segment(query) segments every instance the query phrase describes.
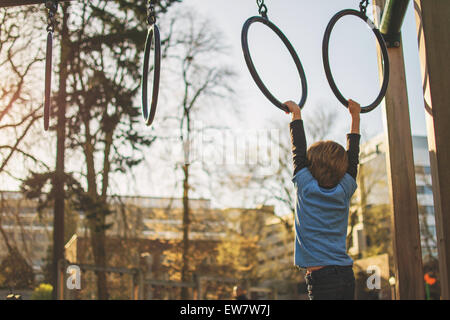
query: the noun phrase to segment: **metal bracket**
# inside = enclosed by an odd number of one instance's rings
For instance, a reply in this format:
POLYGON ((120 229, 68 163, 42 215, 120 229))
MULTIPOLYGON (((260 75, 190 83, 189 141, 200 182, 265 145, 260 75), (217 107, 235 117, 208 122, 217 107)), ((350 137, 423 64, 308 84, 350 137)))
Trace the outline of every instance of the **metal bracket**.
POLYGON ((398 34, 382 34, 382 35, 387 47, 390 48, 399 48, 401 45, 401 33, 396 33, 398 34))

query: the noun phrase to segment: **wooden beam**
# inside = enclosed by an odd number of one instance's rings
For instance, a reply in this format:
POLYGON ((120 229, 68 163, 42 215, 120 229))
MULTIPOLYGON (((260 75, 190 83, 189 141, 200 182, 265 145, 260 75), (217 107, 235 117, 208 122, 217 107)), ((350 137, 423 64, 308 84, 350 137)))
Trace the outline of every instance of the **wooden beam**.
MULTIPOLYGON (((0 5, 0 7, 6 7, 21 6, 28 5, 45 4, 46 1, 44 0, 1 0, 0 5)), ((84 1, 82 0, 59 0, 59 2, 78 1, 84 1)))
POLYGON ((434 201, 434 210, 436 222, 437 240, 439 259, 439 276, 442 299, 450 300, 450 161, 450 128, 449 124, 450 114, 449 102, 450 98, 450 75, 448 65, 448 55, 450 51, 450 1, 432 0, 414 0, 419 46, 419 51, 423 83, 430 159, 434 201))
POLYGON ((197 283, 193 282, 182 282, 166 280, 144 280, 145 284, 152 286, 168 287, 185 288, 195 288, 197 283))
POLYGON ((96 272, 103 272, 112 273, 127 274, 134 275, 139 273, 139 270, 136 268, 113 267, 102 267, 94 265, 82 264, 77 264, 79 268, 83 271, 84 270, 88 270, 96 272))
MULTIPOLYGON (((383 109, 387 139, 386 158, 392 210, 392 223, 395 272, 396 276, 396 298, 401 299, 424 299, 424 288, 422 260, 416 184, 415 179, 415 171, 408 100, 403 51, 402 45, 397 48, 388 48, 391 71, 390 81, 383 109)), ((384 9, 385 0, 374 0, 374 4, 384 9)), ((383 76, 383 68, 381 62, 381 53, 378 51, 380 75, 383 76)))

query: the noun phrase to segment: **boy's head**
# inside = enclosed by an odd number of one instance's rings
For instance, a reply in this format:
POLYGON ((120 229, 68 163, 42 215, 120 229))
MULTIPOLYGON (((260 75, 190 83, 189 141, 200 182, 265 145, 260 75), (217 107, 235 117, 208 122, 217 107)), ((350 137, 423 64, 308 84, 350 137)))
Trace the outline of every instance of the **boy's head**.
POLYGON ((348 168, 348 158, 346 150, 338 143, 331 141, 321 141, 313 144, 308 150, 307 155, 309 166, 309 170, 314 178, 318 181, 320 187, 331 188, 336 186, 344 176, 348 168))

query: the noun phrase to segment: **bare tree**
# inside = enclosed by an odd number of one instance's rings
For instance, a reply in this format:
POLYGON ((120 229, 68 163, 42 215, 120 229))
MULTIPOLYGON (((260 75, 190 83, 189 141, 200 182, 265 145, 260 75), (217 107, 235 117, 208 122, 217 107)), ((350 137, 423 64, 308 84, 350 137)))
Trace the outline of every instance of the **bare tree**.
MULTIPOLYGON (((223 41, 220 33, 214 28, 209 20, 198 16, 189 10, 177 14, 176 28, 172 41, 177 44, 176 49, 168 58, 166 63, 171 65, 176 83, 172 83, 173 87, 180 85, 180 99, 175 104, 174 116, 170 116, 170 121, 175 120, 178 124, 178 135, 172 138, 177 137, 184 154, 183 163, 176 168, 181 169, 183 176, 182 188, 183 208, 183 226, 181 281, 187 281, 189 277, 190 232, 191 218, 190 200, 192 188, 195 183, 192 179, 193 165, 197 164, 201 166, 201 159, 194 159, 191 150, 195 140, 199 137, 199 131, 193 127, 193 122, 200 119, 203 113, 208 110, 208 106, 212 101, 226 98, 233 94, 231 81, 235 75, 234 71, 223 62, 227 52, 227 48, 223 41)), ((183 289, 182 298, 187 298, 187 291, 183 289)))
MULTIPOLYGON (((54 192, 48 195, 55 204, 55 212, 61 212, 64 206, 64 198, 69 198, 68 194, 56 194, 55 190, 64 191, 64 184, 76 196, 77 208, 85 213, 90 234, 91 245, 95 264, 102 266, 107 265, 106 232, 111 225, 107 218, 111 212, 107 199, 110 189, 110 179, 115 174, 124 174, 143 160, 145 151, 155 140, 155 136, 139 130, 140 116, 139 108, 136 104, 140 86, 141 60, 147 30, 146 17, 146 1, 130 1, 126 0, 106 1, 97 0, 70 5, 63 4, 61 35, 62 42, 59 57, 59 86, 55 105, 58 105, 58 125, 52 128, 57 130, 58 146, 57 171, 52 177, 45 173, 33 173, 27 181, 43 187, 52 182, 54 192), (65 153, 72 158, 65 168, 65 153)), ((108 299, 106 274, 100 271, 97 275, 97 291, 99 299, 108 299)), ((160 13, 180 0, 159 1, 156 8, 160 13)), ((164 50, 167 54, 167 39, 163 39, 164 50)))
MULTIPOLYGON (((3 181, 11 182, 11 185, 6 184, 2 186, 3 190, 12 188, 15 183, 25 178, 28 170, 49 170, 49 165, 41 158, 38 148, 33 148, 34 142, 39 139, 36 133, 41 131, 39 120, 42 116, 42 90, 41 86, 43 73, 41 69, 44 58, 43 41, 39 40, 43 30, 45 34, 44 15, 40 15, 37 7, 16 8, 0 9, 0 75, 0 136, 0 175, 3 181)), ((32 272, 34 235, 30 231, 30 226, 22 214, 23 207, 27 207, 25 199, 14 200, 5 199, 2 192, 0 210, 0 235, 10 258, 17 261, 19 271, 21 263, 30 266, 25 269, 32 272)), ((29 276, 24 274, 24 279, 29 276)))
POLYGON ((37 27, 41 21, 34 14, 37 8, 9 8, 0 10, 0 72, 2 76, 0 80, 0 134, 2 138, 0 144, 0 174, 9 174, 14 176, 9 169, 15 159, 28 160, 38 167, 47 166, 30 150, 25 149, 24 145, 36 125, 36 121, 42 116, 40 99, 41 95, 32 84, 42 77, 35 73, 43 60, 43 54, 40 44, 36 39, 40 37, 37 27))

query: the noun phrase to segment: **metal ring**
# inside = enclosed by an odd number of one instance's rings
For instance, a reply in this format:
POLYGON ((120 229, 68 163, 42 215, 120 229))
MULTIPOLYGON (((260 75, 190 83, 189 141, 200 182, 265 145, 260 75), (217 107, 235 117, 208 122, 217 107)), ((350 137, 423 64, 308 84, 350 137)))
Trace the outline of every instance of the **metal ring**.
POLYGON ((46 56, 45 87, 44 113, 44 130, 48 132, 49 126, 50 113, 51 103, 51 95, 52 73, 52 60, 53 38, 53 33, 48 31, 47 42, 46 56))
POLYGON ((149 30, 147 36, 145 47, 142 82, 141 84, 142 90, 142 109, 143 117, 147 126, 151 125, 154 119, 156 111, 158 99, 159 89, 160 76, 161 56, 161 45, 159 29, 155 23, 149 30), (153 90, 151 104, 151 109, 149 113, 148 106, 148 78, 151 48, 153 36, 155 40, 154 61, 153 90))
POLYGON ((378 96, 372 104, 361 108, 361 113, 366 113, 371 111, 377 107, 381 103, 385 96, 388 88, 390 71, 389 58, 386 44, 380 31, 376 28, 371 20, 366 16, 357 10, 347 9, 339 12, 332 18, 327 27, 324 36, 322 50, 324 67, 327 79, 333 92, 339 101, 346 107, 348 107, 348 101, 340 92, 335 82, 331 71, 329 59, 329 44, 331 33, 338 20, 347 15, 353 15, 365 21, 372 29, 378 41, 382 52, 384 65, 384 77, 380 92, 378 96))
POLYGON ((243 26, 241 38, 243 52, 246 63, 251 74, 256 84, 269 101, 271 101, 275 106, 284 111, 289 112, 288 108, 271 94, 271 93, 264 84, 258 74, 255 67, 250 54, 248 44, 248 32, 251 25, 256 22, 262 23, 274 31, 283 42, 289 51, 296 65, 301 80, 302 90, 302 97, 299 103, 300 108, 304 107, 307 97, 307 82, 304 70, 300 60, 294 48, 287 38, 280 29, 267 19, 259 16, 255 16, 248 19, 243 26))

